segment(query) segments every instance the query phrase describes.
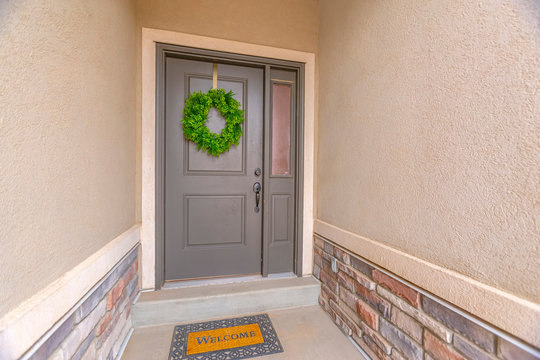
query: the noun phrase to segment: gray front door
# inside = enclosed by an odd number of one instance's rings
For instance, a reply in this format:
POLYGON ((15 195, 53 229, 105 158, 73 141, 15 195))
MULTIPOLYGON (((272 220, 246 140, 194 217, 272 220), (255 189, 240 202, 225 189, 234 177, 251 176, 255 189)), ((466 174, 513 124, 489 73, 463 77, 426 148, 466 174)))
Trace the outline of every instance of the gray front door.
MULTIPOLYGON (((264 92, 264 68, 218 64, 218 88, 232 90, 245 112, 244 133, 239 144, 217 158, 196 150, 195 144, 184 139, 181 124, 182 113, 185 99, 194 91, 207 92, 212 86, 213 63, 168 57, 165 62, 165 110, 164 195, 165 280, 174 280, 261 273, 262 231, 263 211, 255 212, 256 196, 252 188, 255 182, 263 183, 263 176, 255 176, 255 169, 263 168, 264 92)), ((207 125, 211 131, 219 133, 226 122, 216 110, 211 109, 207 125)))

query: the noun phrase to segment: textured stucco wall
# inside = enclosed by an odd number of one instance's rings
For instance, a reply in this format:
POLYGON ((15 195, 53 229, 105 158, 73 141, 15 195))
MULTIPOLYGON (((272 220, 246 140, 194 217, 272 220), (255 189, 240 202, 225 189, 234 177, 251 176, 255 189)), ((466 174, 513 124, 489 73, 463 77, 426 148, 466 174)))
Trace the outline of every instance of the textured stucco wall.
POLYGON ((32 0, 9 1, 0 0, 0 154, 0 250, 0 316, 56 279, 133 225, 135 221, 135 195, 136 25, 135 2, 126 0, 105 1, 59 0, 50 1, 32 0))
POLYGON ((203 0, 196 1, 186 0, 137 0, 137 8, 140 25, 144 27, 167 30, 231 40, 292 49, 310 52, 314 52, 317 47, 317 29, 318 1, 314 0, 203 0))
POLYGON ((318 218, 341 228, 389 245, 426 260, 527 299, 538 302, 540 295, 540 8, 536 0, 472 1, 465 0, 429 1, 323 0, 320 7, 318 162, 318 218))
MULTIPOLYGON (((318 0, 202 0, 198 1, 184 0, 137 0, 138 32, 138 56, 137 75, 138 116, 140 120, 141 98, 141 49, 140 45, 141 27, 158 29, 244 42, 310 52, 316 52, 318 44, 318 0)), ((138 147, 137 176, 137 217, 140 221, 141 167, 141 131, 139 122, 137 140, 138 147)))

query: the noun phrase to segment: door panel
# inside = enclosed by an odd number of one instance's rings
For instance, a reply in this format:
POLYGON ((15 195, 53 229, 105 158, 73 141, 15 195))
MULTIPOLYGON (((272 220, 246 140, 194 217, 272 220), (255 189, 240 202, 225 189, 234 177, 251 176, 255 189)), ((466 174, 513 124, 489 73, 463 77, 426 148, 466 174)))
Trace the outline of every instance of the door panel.
MULTIPOLYGON (((216 158, 200 151, 196 150, 196 145, 192 142, 185 142, 185 146, 188 148, 185 152, 186 156, 185 163, 187 173, 195 172, 226 173, 235 173, 244 172, 246 155, 245 152, 245 137, 241 136, 239 146, 232 146, 229 151, 216 158)), ((236 94, 235 99, 241 103, 241 108, 247 112, 246 100, 247 96, 247 78, 241 78, 223 80, 224 76, 220 76, 221 80, 218 83, 218 87, 233 91, 236 94)), ((192 75, 188 75, 188 80, 191 92, 200 91, 206 92, 212 85, 212 77, 203 78, 192 75)), ((225 124, 225 120, 216 109, 211 109, 208 118, 208 126, 210 130, 219 129, 218 133, 225 124)), ((246 121, 243 125, 243 130, 245 134, 248 124, 246 115, 246 121)), ((221 71, 224 65, 218 66, 221 71)))
MULTIPOLYGON (((165 280, 173 280, 206 277, 261 273, 262 212, 254 212, 255 203, 254 182, 263 180, 254 176, 254 169, 263 167, 263 91, 264 69, 218 64, 218 87, 233 91, 245 112, 244 133, 238 146, 232 146, 230 151, 217 157, 196 150, 194 144, 185 140, 181 126, 182 113, 185 99, 194 91, 208 91, 212 85, 212 63, 168 57, 165 63, 165 159, 164 196, 165 280)), ((216 111, 210 111, 208 125, 211 129, 218 130, 225 124, 216 111)))
POLYGON ((269 87, 270 91, 270 123, 268 127, 270 134, 266 138, 268 142, 266 148, 268 149, 267 166, 270 170, 265 178, 268 203, 268 216, 264 219, 270 223, 266 228, 267 237, 268 269, 269 274, 275 273, 294 272, 294 238, 295 230, 294 226, 295 208, 295 167, 296 149, 295 145, 296 129, 296 71, 290 71, 271 69, 271 83, 269 87))
POLYGON ((289 220, 291 218, 290 209, 290 197, 292 196, 286 194, 282 195, 278 194, 271 195, 272 200, 271 204, 272 210, 272 230, 271 243, 279 242, 288 241, 290 240, 289 231, 290 227, 289 220))
POLYGON ((186 247, 195 246, 225 246, 233 244, 245 244, 244 221, 246 216, 245 211, 245 196, 208 196, 185 196, 185 228, 184 237, 186 240, 186 247), (206 222, 199 219, 211 218, 214 221, 206 222))

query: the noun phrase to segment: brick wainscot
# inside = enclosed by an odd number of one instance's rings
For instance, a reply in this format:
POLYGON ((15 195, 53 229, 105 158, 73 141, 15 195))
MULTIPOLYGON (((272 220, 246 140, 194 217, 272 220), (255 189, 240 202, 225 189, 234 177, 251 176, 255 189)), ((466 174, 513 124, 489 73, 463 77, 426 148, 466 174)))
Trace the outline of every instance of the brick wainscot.
POLYGON ((132 326, 130 315, 131 305, 138 291, 138 246, 128 254, 76 305, 59 322, 56 326, 43 336, 23 358, 34 360, 49 359, 60 360, 69 359, 73 360, 86 359, 90 360, 103 359, 116 359, 132 326))
POLYGON ((463 359, 480 360, 522 360, 539 359, 539 352, 509 335, 501 337, 502 331, 492 332, 485 328, 494 328, 487 324, 483 327, 480 319, 472 320, 454 311, 448 303, 425 292, 418 291, 399 278, 322 238, 314 236, 314 274, 321 282, 322 287, 319 302, 345 334, 351 337, 372 359, 459 360, 463 359))

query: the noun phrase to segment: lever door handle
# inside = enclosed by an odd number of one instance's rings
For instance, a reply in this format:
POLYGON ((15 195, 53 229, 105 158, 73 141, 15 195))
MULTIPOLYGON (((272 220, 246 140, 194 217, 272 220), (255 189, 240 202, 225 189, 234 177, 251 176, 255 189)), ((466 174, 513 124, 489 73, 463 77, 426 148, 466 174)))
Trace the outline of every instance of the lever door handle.
POLYGON ((260 209, 259 210, 260 194, 262 188, 261 184, 258 182, 256 182, 253 186, 253 191, 255 192, 256 198, 256 203, 255 212, 258 213, 260 209))

